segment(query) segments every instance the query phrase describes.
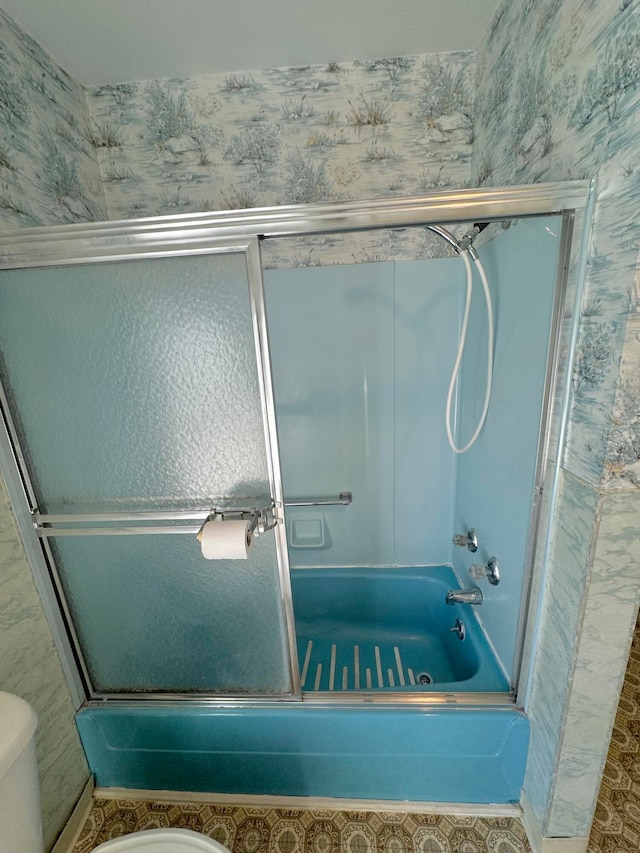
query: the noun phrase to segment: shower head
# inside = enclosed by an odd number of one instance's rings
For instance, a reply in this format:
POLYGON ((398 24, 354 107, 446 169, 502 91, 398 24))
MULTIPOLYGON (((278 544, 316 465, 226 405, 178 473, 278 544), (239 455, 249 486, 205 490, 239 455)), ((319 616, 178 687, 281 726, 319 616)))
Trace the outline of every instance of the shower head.
POLYGON ((451 245, 457 254, 460 254, 467 247, 463 247, 459 241, 446 229, 437 225, 426 225, 426 228, 439 236, 451 245))
POLYGON ((469 251, 473 259, 477 260, 477 255, 472 245, 473 241, 477 235, 489 225, 488 221, 483 223, 474 223, 473 228, 464 234, 459 241, 451 232, 439 225, 427 225, 426 228, 436 234, 449 243, 458 255, 465 251, 469 251))

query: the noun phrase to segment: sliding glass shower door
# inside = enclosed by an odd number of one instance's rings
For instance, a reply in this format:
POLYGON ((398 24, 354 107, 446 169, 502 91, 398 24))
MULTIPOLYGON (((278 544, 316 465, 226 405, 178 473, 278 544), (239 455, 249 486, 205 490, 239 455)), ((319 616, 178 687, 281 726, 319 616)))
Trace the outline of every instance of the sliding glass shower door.
POLYGON ((64 611, 90 695, 140 693, 295 696, 299 691, 291 622, 288 567, 282 529, 282 502, 257 240, 213 241, 189 256, 175 250, 163 257, 121 254, 27 269, 7 269, 0 272, 0 370, 5 418, 35 529, 64 611), (246 559, 204 559, 196 534, 211 512, 260 522, 246 559))

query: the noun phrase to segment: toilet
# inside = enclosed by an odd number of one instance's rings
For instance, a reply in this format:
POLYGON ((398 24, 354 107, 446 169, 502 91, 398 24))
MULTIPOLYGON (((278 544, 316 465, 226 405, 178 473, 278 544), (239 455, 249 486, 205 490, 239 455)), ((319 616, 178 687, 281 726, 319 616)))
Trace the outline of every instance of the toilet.
MULTIPOLYGON (((37 714, 25 700, 0 690, 0 853, 43 853, 43 845, 35 739, 37 714)), ((166 853, 229 853, 228 849, 216 841, 191 830, 164 828, 141 831, 106 842, 93 849, 98 853, 166 853)))
POLYGON ((94 848, 94 853, 180 853, 195 853, 199 851, 211 853, 229 853, 228 849, 216 841, 191 830, 164 828, 143 831, 130 834, 101 844, 94 848))

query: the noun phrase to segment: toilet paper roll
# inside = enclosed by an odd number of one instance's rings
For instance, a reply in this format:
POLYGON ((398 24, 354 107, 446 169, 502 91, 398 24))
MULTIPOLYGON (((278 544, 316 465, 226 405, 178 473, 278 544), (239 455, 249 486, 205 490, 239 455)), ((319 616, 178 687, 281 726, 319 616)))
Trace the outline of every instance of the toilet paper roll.
POLYGON ((250 528, 250 521, 240 520, 224 520, 217 518, 205 522, 198 536, 201 546, 202 553, 205 558, 210 560, 231 559, 247 559, 252 540, 250 528))

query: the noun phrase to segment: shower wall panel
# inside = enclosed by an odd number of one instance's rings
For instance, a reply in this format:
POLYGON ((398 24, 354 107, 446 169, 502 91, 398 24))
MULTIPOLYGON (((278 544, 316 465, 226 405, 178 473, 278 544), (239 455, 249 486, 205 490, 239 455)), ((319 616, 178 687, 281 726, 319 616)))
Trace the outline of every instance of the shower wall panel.
MULTIPOLYGON (((476 555, 455 547, 453 562, 464 584, 479 583, 485 599, 478 613, 508 674, 512 674, 522 595, 526 572, 527 541, 536 472, 536 457, 541 418, 560 229, 558 216, 519 221, 503 234, 478 249, 491 288, 496 330, 494 352, 493 389, 486 423, 475 445, 458 459, 455 516, 458 533, 476 527, 480 544, 476 555), (470 563, 486 563, 493 555, 498 558, 501 575, 499 586, 490 586, 486 580, 471 581, 469 574, 470 563)), ((484 402, 486 374, 487 319, 479 281, 474 291, 465 355, 462 363, 459 394, 458 445, 465 443, 473 432, 484 402)))
POLYGON ((342 265, 309 269, 266 271, 265 285, 285 495, 288 501, 311 496, 329 497, 347 489, 354 493, 351 506, 292 508, 286 512, 292 566, 391 565, 422 565, 447 561, 452 527, 452 490, 455 461, 446 441, 444 411, 448 378, 455 355, 463 277, 461 265, 452 258, 417 262, 342 265))
POLYGON ((394 553, 393 496, 394 435, 393 386, 394 355, 393 264, 366 264, 265 272, 265 287, 284 492, 287 501, 308 497, 331 497, 346 489, 353 492, 352 506, 297 508, 286 511, 292 565, 391 565, 394 553))
POLYGON ((464 268, 461 260, 451 258, 399 263, 395 264, 395 508, 395 559, 397 565, 422 565, 440 561, 448 562, 452 534, 456 461, 446 438, 445 410, 448 385, 456 354, 464 288, 464 268))

